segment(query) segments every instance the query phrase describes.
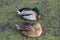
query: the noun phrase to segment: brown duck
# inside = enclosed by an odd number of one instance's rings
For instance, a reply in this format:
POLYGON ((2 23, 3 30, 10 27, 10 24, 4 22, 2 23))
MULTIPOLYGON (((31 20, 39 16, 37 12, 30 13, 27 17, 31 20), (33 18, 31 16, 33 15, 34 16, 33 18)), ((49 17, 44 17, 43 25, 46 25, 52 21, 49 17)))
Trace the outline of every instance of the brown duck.
POLYGON ((21 33, 26 36, 33 37, 39 37, 42 33, 42 29, 40 24, 39 23, 35 23, 25 22, 19 22, 14 25, 17 27, 17 30, 21 30, 21 33))

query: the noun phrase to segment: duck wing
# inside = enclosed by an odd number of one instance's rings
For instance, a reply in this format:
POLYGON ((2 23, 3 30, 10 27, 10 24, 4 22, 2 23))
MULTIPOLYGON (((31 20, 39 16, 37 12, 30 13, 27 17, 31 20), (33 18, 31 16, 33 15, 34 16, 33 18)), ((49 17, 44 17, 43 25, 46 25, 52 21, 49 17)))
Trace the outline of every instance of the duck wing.
POLYGON ((26 15, 24 16, 29 15, 33 15, 34 13, 31 9, 30 11, 28 10, 23 10, 21 13, 18 9, 17 11, 17 14, 20 15, 26 15))
POLYGON ((21 12, 24 10, 33 10, 30 8, 23 8, 18 10, 21 12))
POLYGON ((24 22, 22 23, 19 22, 15 24, 17 27, 17 29, 25 31, 30 31, 32 27, 31 28, 31 24, 27 22, 24 22))
POLYGON ((26 16, 21 17, 28 20, 36 20, 36 16, 34 15, 28 15, 26 16))

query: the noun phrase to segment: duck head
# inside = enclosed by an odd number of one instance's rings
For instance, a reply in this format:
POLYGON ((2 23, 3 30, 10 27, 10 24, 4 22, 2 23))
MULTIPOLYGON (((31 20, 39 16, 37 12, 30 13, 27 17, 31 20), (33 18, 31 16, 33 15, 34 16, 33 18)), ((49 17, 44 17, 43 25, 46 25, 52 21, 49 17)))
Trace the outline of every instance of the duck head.
POLYGON ((40 12, 40 8, 36 7, 31 10, 33 10, 37 12, 38 14, 40 12))
POLYGON ((36 18, 39 19, 40 19, 41 15, 40 10, 40 8, 36 7, 31 10, 34 10, 36 13, 37 11, 36 18))

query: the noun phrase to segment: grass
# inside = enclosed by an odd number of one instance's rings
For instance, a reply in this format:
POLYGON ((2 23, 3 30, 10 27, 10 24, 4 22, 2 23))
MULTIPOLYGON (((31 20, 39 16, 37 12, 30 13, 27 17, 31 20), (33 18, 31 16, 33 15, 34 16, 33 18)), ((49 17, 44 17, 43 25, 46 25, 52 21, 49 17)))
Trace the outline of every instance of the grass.
POLYGON ((0 0, 0 40, 60 40, 60 0, 0 0), (43 33, 40 37, 36 38, 32 38, 24 36, 19 32, 16 30, 14 25, 16 22, 23 21, 27 21, 22 19, 17 15, 17 14, 16 10, 24 7, 35 7, 36 6, 41 8, 41 10, 42 16, 40 20, 34 22, 39 22, 41 25, 43 29, 43 33))

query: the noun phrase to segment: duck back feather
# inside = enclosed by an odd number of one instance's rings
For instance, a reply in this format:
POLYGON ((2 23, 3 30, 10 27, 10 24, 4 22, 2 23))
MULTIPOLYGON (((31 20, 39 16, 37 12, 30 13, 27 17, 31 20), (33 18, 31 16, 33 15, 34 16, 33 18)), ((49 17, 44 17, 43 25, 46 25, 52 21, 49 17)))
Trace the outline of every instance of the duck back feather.
POLYGON ((29 10, 28 11, 31 10, 33 9, 29 8, 23 8, 18 10, 21 12, 24 10, 27 10, 25 11, 29 10))

